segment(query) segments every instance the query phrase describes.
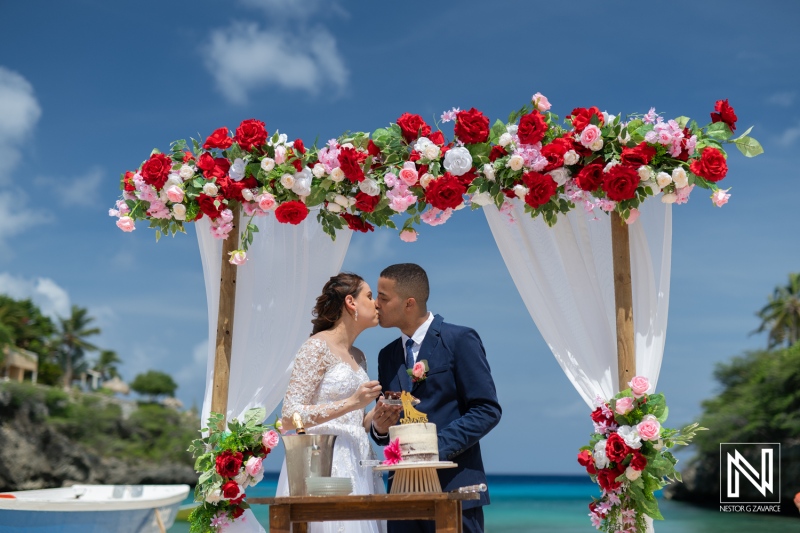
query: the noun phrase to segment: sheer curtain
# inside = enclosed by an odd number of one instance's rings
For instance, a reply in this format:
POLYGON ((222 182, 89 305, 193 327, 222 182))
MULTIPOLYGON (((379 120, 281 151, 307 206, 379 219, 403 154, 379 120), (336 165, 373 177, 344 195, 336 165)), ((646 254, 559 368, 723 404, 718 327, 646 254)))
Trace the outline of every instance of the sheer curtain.
MULTIPOLYGON (((540 218, 534 219, 524 212, 524 203, 515 199, 509 216, 492 205, 483 208, 492 232, 505 263, 532 318, 564 372, 586 403, 592 406, 597 394, 607 400, 618 391, 616 333, 610 217, 603 213, 595 215, 576 208, 566 215, 560 215, 557 224, 551 229, 540 218)), ((636 356, 636 374, 646 376, 655 387, 660 369, 666 333, 669 295, 671 248, 671 206, 657 201, 642 204, 639 220, 629 226, 633 295, 636 356)))
MULTIPOLYGON (((259 229, 248 252, 248 262, 237 270, 235 313, 226 419, 238 418, 251 407, 264 406, 268 414, 278 406, 288 385, 293 359, 298 348, 311 332, 311 309, 325 282, 341 268, 352 234, 351 230, 338 231, 335 242, 325 233, 312 212, 300 225, 280 224, 273 215, 252 219, 259 229)), ((202 262, 207 299, 209 340, 206 385, 202 415, 203 424, 208 420, 212 394, 222 246, 222 241, 213 238, 209 231, 209 222, 205 218, 195 223, 202 262)), ((246 224, 246 217, 242 216, 240 227, 246 224)))

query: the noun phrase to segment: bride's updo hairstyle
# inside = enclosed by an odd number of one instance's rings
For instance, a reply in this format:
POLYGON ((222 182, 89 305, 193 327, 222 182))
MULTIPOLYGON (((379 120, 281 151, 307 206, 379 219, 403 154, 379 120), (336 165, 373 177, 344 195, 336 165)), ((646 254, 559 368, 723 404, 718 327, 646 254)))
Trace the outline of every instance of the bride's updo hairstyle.
POLYGON ((350 295, 356 298, 359 294, 364 280, 356 274, 343 272, 330 278, 323 288, 321 295, 317 298, 315 307, 312 312, 312 318, 313 330, 311 335, 330 329, 341 316, 344 306, 346 296, 350 295))

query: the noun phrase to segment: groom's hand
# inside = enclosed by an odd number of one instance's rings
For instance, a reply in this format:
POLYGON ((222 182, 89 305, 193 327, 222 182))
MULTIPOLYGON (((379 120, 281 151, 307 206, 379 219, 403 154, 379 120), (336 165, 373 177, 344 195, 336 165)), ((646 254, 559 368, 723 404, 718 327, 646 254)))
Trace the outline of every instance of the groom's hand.
POLYGON ((402 409, 402 405, 388 405, 383 402, 383 397, 380 397, 377 402, 373 419, 373 425, 376 432, 381 435, 385 435, 388 434, 389 428, 398 423, 402 409))

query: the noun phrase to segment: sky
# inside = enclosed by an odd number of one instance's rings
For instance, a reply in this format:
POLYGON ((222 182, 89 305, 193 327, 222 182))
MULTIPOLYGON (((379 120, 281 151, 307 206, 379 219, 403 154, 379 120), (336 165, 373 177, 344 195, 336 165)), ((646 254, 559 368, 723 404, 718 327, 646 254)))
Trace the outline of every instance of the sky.
MULTIPOLYGON (((479 108, 493 121, 524 105, 536 91, 547 95, 557 115, 594 105, 613 114, 646 113, 651 106, 668 118, 686 115, 705 125, 716 100, 728 98, 739 117, 739 132, 750 126, 766 153, 749 160, 730 147, 728 177, 720 184, 732 194, 729 204, 716 209, 703 190, 696 190, 688 204, 674 207, 672 276, 668 333, 658 388, 670 405, 669 428, 692 422, 701 412, 701 402, 719 391, 712 374, 716 364, 766 345, 766 336, 749 334, 760 325, 755 315, 774 288, 800 269, 797 223, 795 155, 800 147, 800 5, 794 2, 763 0, 756 10, 745 0, 649 2, 593 2, 465 1, 456 3, 406 2, 399 3, 248 0, 191 2, 74 0, 66 2, 0 0, 0 293, 33 300, 52 316, 65 315, 73 304, 88 308, 102 332, 95 344, 118 352, 127 381, 152 368, 172 374, 179 385, 177 396, 188 407, 202 404, 207 341, 206 300, 195 231, 158 242, 142 222, 133 234, 122 234, 107 213, 119 196, 119 176, 177 138, 203 138, 220 126, 236 127, 243 119, 256 118, 292 137, 320 145, 346 131, 370 131, 394 121, 404 112, 421 114, 430 123, 450 107, 479 108)), ((588 409, 558 366, 524 307, 481 212, 458 211, 445 226, 423 228, 416 244, 403 243, 392 229, 354 235, 342 269, 357 272, 374 285, 383 266, 399 262, 418 262, 428 271, 433 288, 429 308, 451 322, 475 328, 483 339, 504 411, 502 421, 482 442, 485 465, 489 473, 581 474, 574 457, 593 431, 588 409)), ((397 336, 395 331, 377 329, 365 331, 356 344, 365 351, 374 378, 378 350, 397 336)))

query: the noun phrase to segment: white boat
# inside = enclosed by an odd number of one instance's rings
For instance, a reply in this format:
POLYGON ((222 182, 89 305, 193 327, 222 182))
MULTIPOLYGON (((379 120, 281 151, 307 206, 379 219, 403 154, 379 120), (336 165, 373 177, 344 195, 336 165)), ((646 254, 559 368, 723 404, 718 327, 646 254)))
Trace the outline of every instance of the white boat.
POLYGON ((36 531, 56 531, 64 533, 79 532, 162 533, 173 524, 180 505, 188 495, 191 488, 187 485, 74 485, 70 487, 0 493, 0 533, 10 533, 36 531))

